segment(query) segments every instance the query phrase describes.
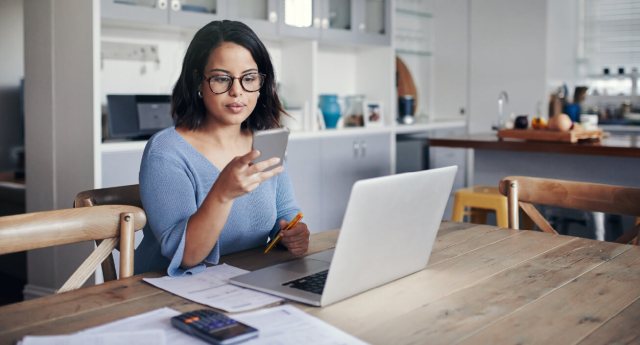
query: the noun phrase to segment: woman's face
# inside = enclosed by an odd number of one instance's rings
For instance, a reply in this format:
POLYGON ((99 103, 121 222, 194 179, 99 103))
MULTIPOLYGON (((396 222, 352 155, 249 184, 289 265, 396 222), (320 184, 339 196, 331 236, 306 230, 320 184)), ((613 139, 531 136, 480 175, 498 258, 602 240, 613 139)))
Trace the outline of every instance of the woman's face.
POLYGON ((260 91, 252 92, 246 91, 241 84, 242 77, 245 87, 249 85, 250 90, 256 89, 255 85, 258 71, 258 67, 251 54, 247 49, 237 44, 229 42, 224 42, 209 54, 208 60, 204 70, 204 79, 200 86, 205 107, 207 111, 207 121, 226 126, 231 125, 239 125, 246 120, 255 108, 260 91), (229 77, 233 78, 231 88, 225 91, 229 77))

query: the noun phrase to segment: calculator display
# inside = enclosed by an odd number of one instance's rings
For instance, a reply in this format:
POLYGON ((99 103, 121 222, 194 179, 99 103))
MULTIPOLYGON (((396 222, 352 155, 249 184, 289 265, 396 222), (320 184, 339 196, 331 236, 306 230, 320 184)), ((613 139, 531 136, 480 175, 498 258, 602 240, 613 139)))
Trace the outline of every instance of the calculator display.
POLYGON ((216 338, 219 341, 223 341, 235 338, 236 337, 241 336, 248 333, 255 332, 255 329, 251 327, 244 324, 237 323, 233 325, 210 333, 212 337, 216 338))

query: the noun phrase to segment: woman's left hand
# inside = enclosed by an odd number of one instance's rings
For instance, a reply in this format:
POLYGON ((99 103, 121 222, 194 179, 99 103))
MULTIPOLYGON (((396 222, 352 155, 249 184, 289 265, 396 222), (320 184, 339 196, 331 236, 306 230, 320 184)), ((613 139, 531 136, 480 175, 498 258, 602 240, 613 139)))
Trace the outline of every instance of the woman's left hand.
MULTIPOLYGON (((282 237, 281 242, 293 255, 298 256, 304 255, 308 251, 310 232, 306 224, 302 222, 300 222, 292 228, 288 230, 282 230, 282 237)), ((280 220, 280 228, 284 229, 288 223, 284 220, 280 220)))

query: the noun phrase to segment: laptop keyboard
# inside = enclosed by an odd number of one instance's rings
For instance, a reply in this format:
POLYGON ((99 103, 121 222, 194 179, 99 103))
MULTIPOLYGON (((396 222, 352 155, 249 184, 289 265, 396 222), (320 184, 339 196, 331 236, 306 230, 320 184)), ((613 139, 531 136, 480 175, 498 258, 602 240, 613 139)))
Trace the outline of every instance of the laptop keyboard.
POLYGON ((326 270, 285 283, 281 285, 314 293, 321 295, 324 289, 325 283, 327 278, 328 270, 326 270))

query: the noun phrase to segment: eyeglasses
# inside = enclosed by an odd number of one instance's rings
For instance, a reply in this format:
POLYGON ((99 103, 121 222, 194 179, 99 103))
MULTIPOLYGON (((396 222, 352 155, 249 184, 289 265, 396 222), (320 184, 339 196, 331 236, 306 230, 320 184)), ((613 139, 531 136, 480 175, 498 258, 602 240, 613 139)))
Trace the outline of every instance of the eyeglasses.
POLYGON ((261 73, 254 72, 243 75, 239 77, 233 77, 229 75, 220 75, 212 76, 206 79, 209 85, 211 91, 215 94, 222 94, 228 92, 232 87, 234 80, 238 79, 243 90, 247 92, 256 92, 260 90, 264 82, 266 75, 261 73))

